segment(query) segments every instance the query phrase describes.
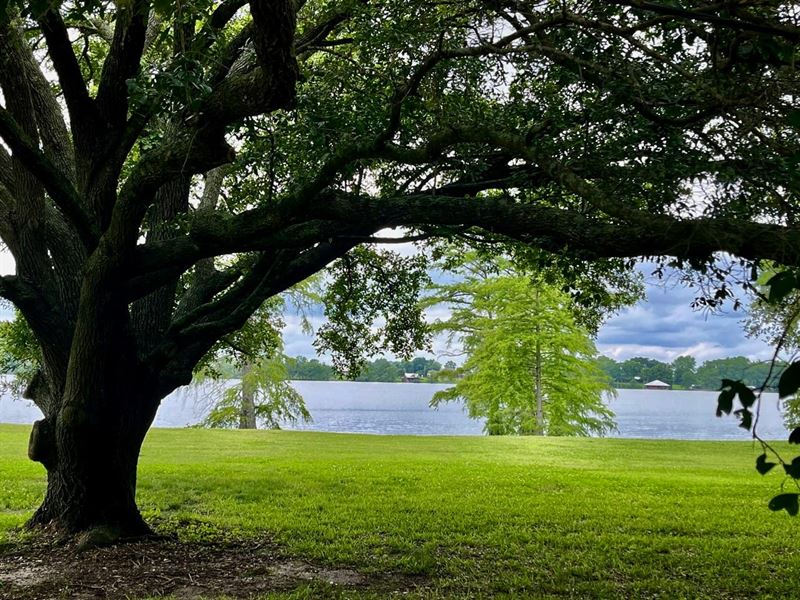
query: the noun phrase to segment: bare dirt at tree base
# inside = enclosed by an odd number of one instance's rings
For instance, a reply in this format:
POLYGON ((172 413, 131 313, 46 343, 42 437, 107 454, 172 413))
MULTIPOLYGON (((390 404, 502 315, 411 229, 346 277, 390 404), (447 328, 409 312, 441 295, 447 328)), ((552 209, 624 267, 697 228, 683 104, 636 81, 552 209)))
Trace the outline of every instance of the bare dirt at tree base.
POLYGON ((386 593, 408 591, 423 583, 419 578, 394 575, 369 576, 349 568, 324 566, 283 556, 279 547, 269 542, 186 543, 172 540, 134 542, 77 553, 74 545, 55 546, 45 542, 25 542, 0 551, 0 600, 50 600, 64 598, 84 600, 97 600, 169 596, 181 600, 225 596, 229 598, 249 598, 272 591, 291 590, 301 585, 315 582, 345 589, 369 590, 386 593))

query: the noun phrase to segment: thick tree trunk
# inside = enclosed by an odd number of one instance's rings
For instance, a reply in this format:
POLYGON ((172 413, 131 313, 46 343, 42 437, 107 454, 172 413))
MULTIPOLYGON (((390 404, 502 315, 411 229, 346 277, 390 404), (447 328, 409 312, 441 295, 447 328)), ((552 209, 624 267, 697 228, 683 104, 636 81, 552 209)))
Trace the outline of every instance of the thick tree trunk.
POLYGON ((47 525, 69 534, 92 530, 106 530, 109 541, 129 537, 136 537, 148 534, 150 530, 142 518, 135 503, 137 457, 138 449, 127 447, 118 447, 109 450, 107 455, 95 454, 80 456, 77 452, 70 460, 62 459, 55 467, 48 471, 48 486, 44 501, 31 520, 30 525, 47 525))
MULTIPOLYGON (((31 434, 29 453, 31 459, 42 463, 47 470, 47 491, 43 502, 30 521, 30 526, 47 526, 67 535, 90 531, 100 532, 97 543, 110 543, 121 538, 140 537, 151 532, 138 510, 135 499, 138 459, 142 443, 151 419, 134 411, 130 414, 120 414, 117 409, 106 415, 90 414, 82 408, 67 406, 60 411, 55 425, 49 418, 36 423, 31 434)), ((113 407, 131 405, 123 402, 113 407)))

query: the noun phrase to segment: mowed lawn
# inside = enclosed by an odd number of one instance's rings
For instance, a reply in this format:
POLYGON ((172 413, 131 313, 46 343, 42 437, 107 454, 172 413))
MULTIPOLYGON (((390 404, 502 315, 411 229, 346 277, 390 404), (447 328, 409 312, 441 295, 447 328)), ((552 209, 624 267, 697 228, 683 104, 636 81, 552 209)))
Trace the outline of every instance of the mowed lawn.
MULTIPOLYGON (((432 597, 710 597, 800 598, 800 520, 767 510, 767 502, 779 489, 782 478, 776 471, 762 478, 752 467, 759 450, 751 443, 576 439, 486 438, 371 436, 298 432, 185 430, 152 430, 146 442, 140 466, 139 503, 148 518, 164 530, 179 531, 183 540, 267 537, 281 545, 287 555, 326 565, 348 566, 366 574, 396 573, 416 576, 422 588, 409 596, 432 597)), ((45 472, 25 457, 28 427, 0 426, 0 537, 23 523, 42 497, 45 472)))

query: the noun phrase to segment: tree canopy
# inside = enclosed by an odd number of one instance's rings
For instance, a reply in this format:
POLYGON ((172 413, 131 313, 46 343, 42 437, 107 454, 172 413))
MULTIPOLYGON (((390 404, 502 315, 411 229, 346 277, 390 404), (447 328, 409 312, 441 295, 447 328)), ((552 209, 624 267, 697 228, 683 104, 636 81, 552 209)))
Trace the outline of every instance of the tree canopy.
POLYGON ((597 353, 588 330, 577 323, 572 299, 559 289, 523 275, 502 275, 483 279, 471 279, 442 287, 443 295, 458 303, 450 318, 436 327, 460 336, 467 358, 459 373, 461 377, 454 386, 436 393, 432 402, 434 406, 447 401, 464 401, 471 418, 486 418, 485 431, 491 435, 579 435, 602 434, 614 428, 613 413, 604 403, 604 395, 614 395, 611 382, 595 361, 597 353))
POLYGON ((207 427, 217 427, 247 429, 262 427, 269 429, 280 429, 282 425, 311 421, 311 415, 307 409, 303 398, 289 383, 283 355, 271 358, 263 357, 246 365, 239 374, 241 378, 232 385, 213 386, 207 394, 212 402, 211 410, 201 424, 207 427))
MULTIPOLYGON (((0 1, 0 237, 16 260, 16 274, 0 278, 0 295, 20 309, 39 346, 42 367, 27 391, 46 416, 33 430, 29 454, 48 468, 48 494, 34 520, 75 532, 107 524, 131 535, 147 530, 134 502, 138 451, 162 397, 191 378, 194 367, 224 338, 241 328, 264 302, 339 259, 353 286, 336 285, 338 323, 322 341, 344 350, 346 366, 364 364, 342 336, 368 331, 370 318, 386 326, 378 341, 403 349, 424 340, 403 335, 419 314, 397 310, 397 298, 419 288, 420 280, 383 270, 366 254, 348 255, 355 247, 382 240, 381 229, 402 226, 413 241, 449 238, 476 244, 510 244, 533 261, 556 265, 577 280, 590 269, 623 270, 634 256, 659 256, 701 270, 721 250, 750 266, 765 258, 787 266, 800 264, 800 234, 796 227, 798 134, 796 55, 800 29, 795 5, 751 0, 729 3, 540 1, 468 0, 460 2, 342 0, 42 1, 0 1)), ((710 300, 727 298, 724 282, 710 300)))

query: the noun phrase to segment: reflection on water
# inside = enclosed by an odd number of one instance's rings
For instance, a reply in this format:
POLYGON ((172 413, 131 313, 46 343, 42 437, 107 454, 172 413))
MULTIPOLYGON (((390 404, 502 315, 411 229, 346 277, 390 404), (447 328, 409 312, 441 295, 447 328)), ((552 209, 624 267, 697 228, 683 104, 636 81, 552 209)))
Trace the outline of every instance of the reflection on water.
MULTIPOLYGON (((483 422, 469 419, 459 404, 446 404, 435 410, 427 406, 433 394, 447 385, 298 381, 293 384, 303 396, 314 420, 311 424, 301 424, 290 428, 323 431, 383 434, 438 435, 481 435, 483 422)), ((645 438, 741 440, 748 439, 749 433, 737 427, 737 422, 733 417, 715 418, 716 392, 621 390, 609 403, 616 416, 618 431, 612 434, 617 437, 645 438)), ((156 418, 155 427, 182 427, 195 424, 202 420, 214 398, 221 393, 221 385, 208 384, 181 388, 164 400, 156 418)), ((778 409, 778 400, 776 394, 766 394, 762 402, 759 431, 767 439, 784 439, 788 432, 783 426, 778 409)), ((41 416, 38 410, 28 402, 5 395, 0 397, 0 423, 30 423, 41 416)))

